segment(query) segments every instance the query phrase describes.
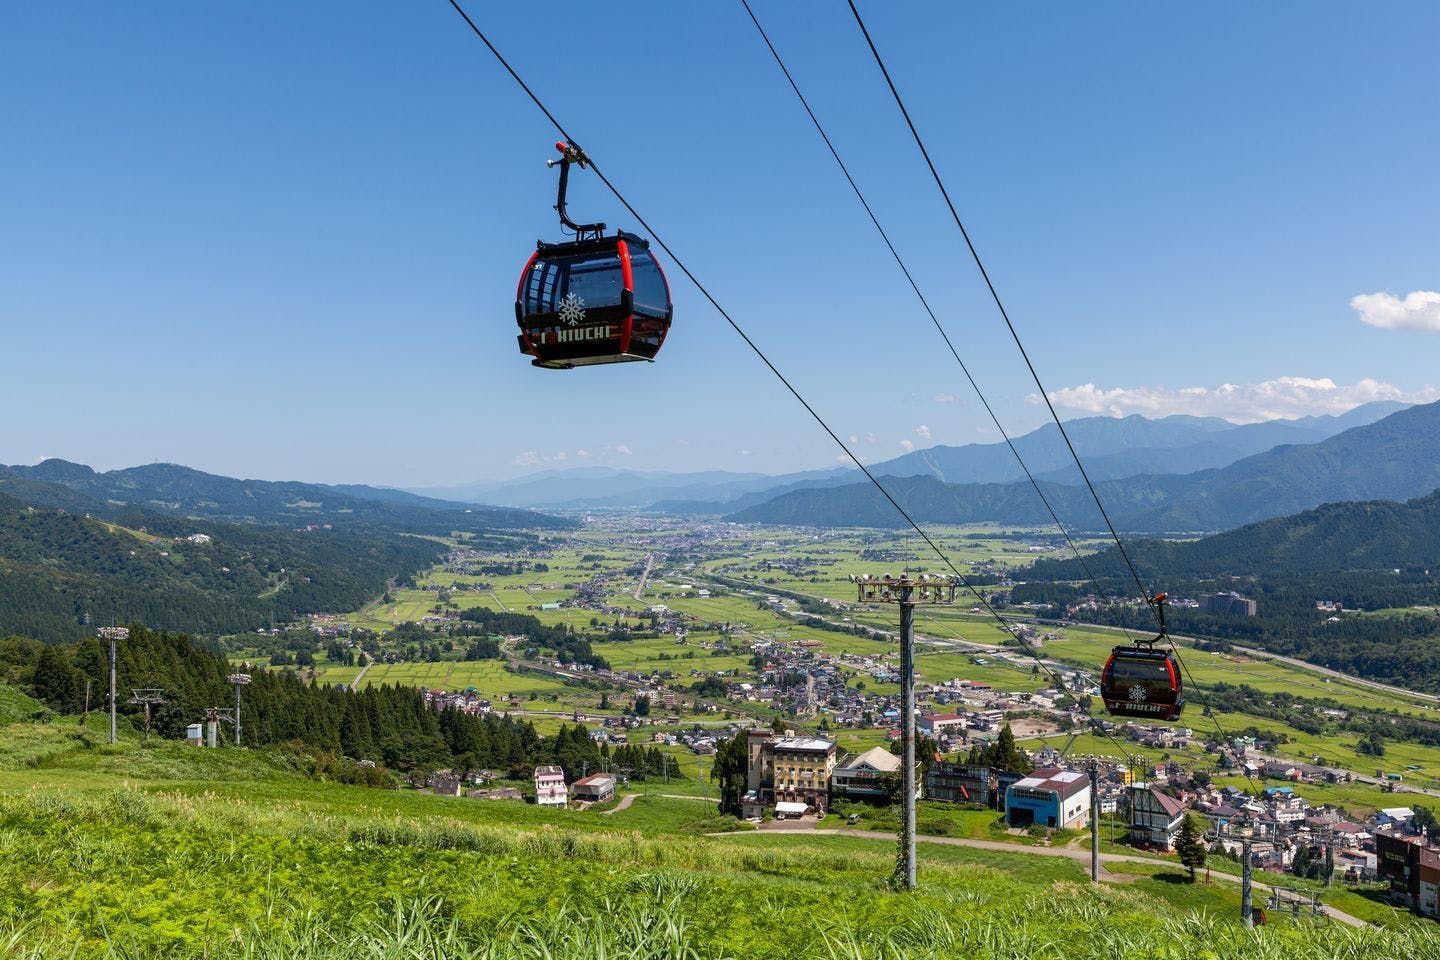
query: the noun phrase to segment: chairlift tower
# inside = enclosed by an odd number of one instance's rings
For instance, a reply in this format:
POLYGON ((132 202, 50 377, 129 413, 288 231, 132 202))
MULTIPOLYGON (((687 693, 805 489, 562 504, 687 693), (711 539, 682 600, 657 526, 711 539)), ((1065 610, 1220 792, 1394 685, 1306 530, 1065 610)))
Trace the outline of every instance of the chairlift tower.
POLYGON ((235 704, 233 718, 235 747, 241 747, 241 688, 251 683, 251 675, 247 673, 232 673, 226 679, 235 688, 235 704))
POLYGON ((116 687, 117 665, 117 641, 127 640, 130 634, 127 627, 105 627, 98 630, 101 639, 108 641, 109 651, 109 706, 110 710, 109 743, 113 745, 117 742, 117 700, 116 687))
POLYGON ((1255 840, 1265 838, 1257 829, 1256 825, 1247 819, 1217 823, 1212 836, 1216 839, 1238 840, 1241 844, 1242 854, 1241 911, 1242 924, 1248 929, 1254 926, 1252 895, 1252 846, 1255 840))
POLYGON ((887 574, 881 577, 867 575, 851 578, 858 588, 858 600, 861 604, 876 603, 896 603, 900 609, 902 709, 902 821, 900 841, 901 850, 895 884, 911 891, 917 887, 916 829, 916 791, 914 661, 914 609, 916 605, 943 605, 953 603, 957 587, 956 580, 946 577, 922 575, 913 578, 907 573, 898 578, 887 574))
POLYGON ((215 749, 218 745, 218 726, 221 721, 232 723, 237 723, 235 711, 230 708, 210 707, 205 710, 206 738, 206 746, 215 749))
POLYGON ((163 688, 132 688, 132 695, 128 702, 133 705, 143 705, 145 713, 144 741, 147 742, 151 731, 152 707, 165 704, 164 692, 163 688))
POLYGON ((1089 778, 1091 794, 1091 882, 1099 883, 1099 825, 1100 821, 1099 772, 1102 766, 1118 765, 1124 762, 1121 758, 1103 755, 1085 755, 1074 758, 1085 767, 1089 778))

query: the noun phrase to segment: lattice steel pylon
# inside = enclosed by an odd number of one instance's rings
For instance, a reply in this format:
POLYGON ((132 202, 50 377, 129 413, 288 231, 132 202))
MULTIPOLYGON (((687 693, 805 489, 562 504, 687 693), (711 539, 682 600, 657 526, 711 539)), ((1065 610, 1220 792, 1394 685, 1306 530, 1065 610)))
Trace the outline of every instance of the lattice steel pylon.
POLYGON ((900 606, 902 712, 902 821, 894 884, 910 891, 917 887, 916 829, 916 794, 914 662, 914 607, 919 604, 940 605, 954 603, 957 581, 949 577, 911 576, 907 573, 898 578, 887 574, 881 577, 862 576, 850 578, 857 585, 859 603, 894 603, 900 606))

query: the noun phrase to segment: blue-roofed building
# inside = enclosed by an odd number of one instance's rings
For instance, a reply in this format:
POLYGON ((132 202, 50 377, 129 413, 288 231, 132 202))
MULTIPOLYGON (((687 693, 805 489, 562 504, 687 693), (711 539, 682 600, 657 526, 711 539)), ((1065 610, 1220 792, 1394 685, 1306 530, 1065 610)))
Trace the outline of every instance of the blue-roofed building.
POLYGON ((1062 770, 1058 768, 1042 768, 1009 786, 1006 792, 1006 819, 1012 826, 1025 827, 1036 825, 1058 829, 1077 829, 1088 825, 1091 799, 1088 777, 1083 773, 1062 770))

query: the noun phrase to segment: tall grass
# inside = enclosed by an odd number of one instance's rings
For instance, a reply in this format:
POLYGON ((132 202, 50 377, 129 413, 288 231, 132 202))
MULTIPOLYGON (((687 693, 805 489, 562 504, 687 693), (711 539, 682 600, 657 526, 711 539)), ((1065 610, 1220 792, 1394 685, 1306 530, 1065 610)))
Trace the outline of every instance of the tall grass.
MULTIPOLYGON (((929 907, 908 908, 885 929, 859 930, 845 923, 843 909, 814 931, 802 930, 754 955, 799 960, 948 960, 973 957, 988 960, 1259 960, 1429 960, 1440 955, 1440 934, 1424 926, 1402 934, 1318 927, 1299 937, 1262 929, 1247 931, 1202 915, 1161 919, 1147 928, 1111 924, 1096 916, 1079 937, 1070 925, 1026 921, 1023 903, 1001 916, 955 917, 929 907)), ((683 899, 662 897, 643 903, 567 903, 544 917, 504 916, 476 931, 455 918, 439 898, 396 899, 377 915, 349 926, 306 921, 276 930, 256 925, 210 937, 202 948, 182 956, 222 960, 712 960, 732 960, 733 954, 700 947, 693 938, 683 899)), ((162 955, 141 950, 117 934, 88 950, 15 927, 0 931, 0 959, 18 960, 148 960, 162 955)))
POLYGON ((1095 887, 1054 874, 1004 870, 1007 855, 991 854, 978 864, 926 864, 919 893, 896 896, 882 889, 890 857, 831 839, 776 849, 737 839, 491 826, 350 812, 315 816, 304 805, 248 803, 214 794, 151 794, 123 790, 100 794, 0 796, 0 960, 610 960, 616 958, 843 960, 958 958, 1064 960, 1232 960, 1440 960, 1440 927, 1431 924, 1395 930, 1354 930, 1322 920, 1246 931, 1231 916, 1180 910, 1128 887, 1095 887))

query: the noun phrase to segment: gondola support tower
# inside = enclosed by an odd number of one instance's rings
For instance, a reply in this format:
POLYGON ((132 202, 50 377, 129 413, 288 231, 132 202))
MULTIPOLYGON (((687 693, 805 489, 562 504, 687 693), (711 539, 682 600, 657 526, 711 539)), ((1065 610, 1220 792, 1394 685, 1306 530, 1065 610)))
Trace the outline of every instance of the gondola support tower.
POLYGON ((102 627, 98 632, 100 637, 108 642, 109 652, 109 708, 110 712, 109 731, 109 743, 113 745, 117 742, 117 643, 129 637, 128 627, 102 627))
POLYGON ((235 688, 234 727, 234 740, 236 748, 241 746, 241 688, 251 683, 251 674, 238 672, 229 675, 226 680, 235 688))
POLYGON ((866 575, 852 578, 858 589, 858 599, 861 604, 894 603, 900 607, 902 712, 902 822, 895 885, 911 891, 917 887, 916 829, 916 742, 914 676, 914 609, 916 605, 940 605, 953 603, 957 587, 955 579, 922 575, 914 578, 907 573, 898 578, 887 574, 881 577, 866 575))

